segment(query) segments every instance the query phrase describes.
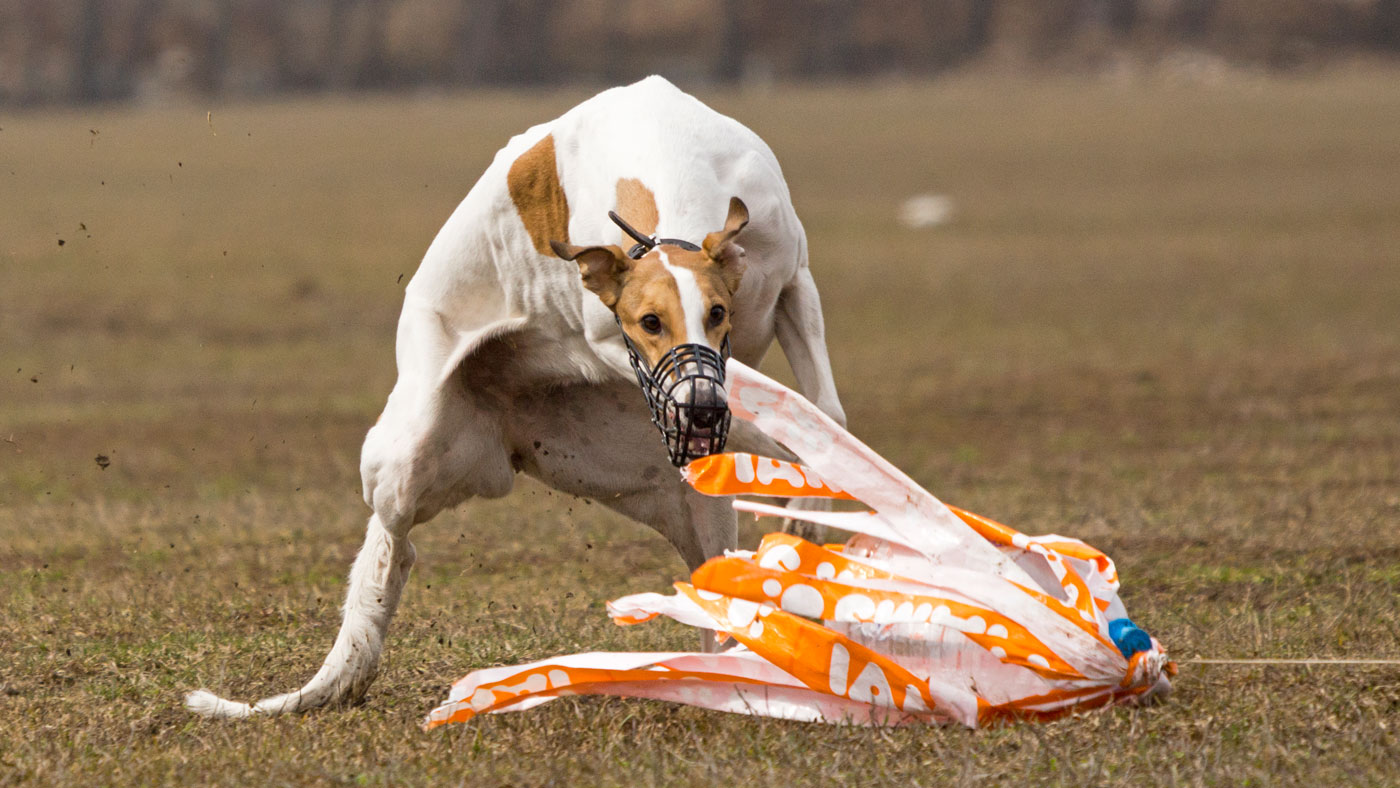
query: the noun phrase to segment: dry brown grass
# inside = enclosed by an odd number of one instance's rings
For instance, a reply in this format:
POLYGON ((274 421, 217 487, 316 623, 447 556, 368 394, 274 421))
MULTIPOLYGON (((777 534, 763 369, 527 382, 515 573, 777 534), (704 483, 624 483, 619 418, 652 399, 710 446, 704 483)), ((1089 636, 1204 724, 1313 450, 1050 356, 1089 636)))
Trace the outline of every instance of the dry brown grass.
MULTIPOLYGON (((357 447, 393 382, 392 336, 402 287, 436 229, 506 136, 581 99, 576 93, 274 103, 185 108, 0 116, 0 728, 0 783, 479 784, 1393 784, 1400 757, 1400 669, 1184 667, 1170 703, 998 730, 853 730, 754 720, 644 702, 569 698, 535 711, 422 734, 416 722, 466 670, 585 649, 691 648, 692 633, 661 624, 621 630, 606 622, 600 603, 620 593, 660 588, 684 571, 668 545, 643 528, 526 482, 506 500, 471 504, 417 531, 420 560, 371 699, 353 710, 231 724, 196 720, 178 706, 182 691, 200 686, 253 699, 309 677, 332 640, 343 579, 367 514, 358 496, 357 447)), ((1033 532, 1058 531, 1084 537, 1118 558, 1130 611, 1180 656, 1400 656, 1400 79, 1392 72, 1198 88, 960 79, 932 85, 829 87, 707 97, 766 136, 783 161, 811 238, 839 384, 855 431, 943 498, 1033 532), (923 190, 954 197, 957 221, 935 231, 905 231, 893 219, 900 199, 923 190)))

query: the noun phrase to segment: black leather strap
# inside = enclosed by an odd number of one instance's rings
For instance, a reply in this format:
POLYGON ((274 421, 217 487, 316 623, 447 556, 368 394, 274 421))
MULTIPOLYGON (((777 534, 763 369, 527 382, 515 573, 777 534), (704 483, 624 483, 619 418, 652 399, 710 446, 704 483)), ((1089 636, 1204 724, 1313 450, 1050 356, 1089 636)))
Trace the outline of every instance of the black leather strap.
POLYGON ((679 247, 688 251, 701 251, 701 247, 684 240, 667 238, 654 238, 649 240, 650 245, 639 243, 633 246, 628 252, 628 257, 632 259, 639 259, 656 246, 661 245, 671 245, 679 247))
POLYGON ((638 243, 627 252, 629 259, 639 259, 652 249, 659 245, 673 245, 688 251, 701 251, 701 247, 682 239, 660 238, 645 235, 633 227, 624 220, 614 211, 609 211, 607 216, 629 236, 638 243))

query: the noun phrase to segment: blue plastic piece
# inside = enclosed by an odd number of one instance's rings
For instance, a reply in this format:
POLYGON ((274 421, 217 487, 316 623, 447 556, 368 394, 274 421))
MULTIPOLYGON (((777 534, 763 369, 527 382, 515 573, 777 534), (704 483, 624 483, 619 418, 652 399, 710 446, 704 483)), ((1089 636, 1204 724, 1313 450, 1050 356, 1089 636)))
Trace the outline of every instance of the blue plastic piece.
POLYGON ((1132 620, 1127 618, 1119 618, 1108 622, 1109 636, 1125 658, 1131 658, 1133 654, 1150 650, 1153 645, 1149 634, 1136 626, 1132 620))

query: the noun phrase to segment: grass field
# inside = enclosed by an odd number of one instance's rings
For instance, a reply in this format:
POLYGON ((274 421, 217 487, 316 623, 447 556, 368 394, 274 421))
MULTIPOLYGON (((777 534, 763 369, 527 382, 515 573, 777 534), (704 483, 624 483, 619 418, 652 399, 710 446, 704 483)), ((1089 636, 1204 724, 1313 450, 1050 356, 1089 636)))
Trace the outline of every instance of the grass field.
POLYGON ((368 514, 359 496, 358 447, 393 382, 393 333, 403 287, 433 234, 509 134, 568 108, 586 92, 294 101, 253 105, 0 114, 0 784, 658 784, 1393 785, 1400 781, 1400 667, 1205 667, 1195 657, 1400 657, 1400 73, 1379 71, 1203 86, 957 78, 937 84, 808 88, 704 96, 766 137, 782 161, 810 236, 837 378, 853 430, 940 497, 1023 529, 1079 535, 1117 558, 1129 610, 1184 662, 1171 700, 1157 708, 1086 713, 1051 723, 974 732, 957 729, 855 730, 756 720, 638 701, 574 699, 424 735, 417 722, 467 670, 584 650, 694 648, 693 633, 661 622, 622 630, 607 622, 601 603, 622 593, 662 589, 685 571, 671 547, 647 529, 524 480, 510 497, 448 512, 414 534, 420 557, 369 702, 354 709, 229 724, 195 719, 179 706, 183 691, 201 686, 245 700, 295 688, 316 669, 335 635, 343 580, 368 514), (957 217, 946 227, 913 232, 894 221, 904 196, 929 191, 952 196, 957 217))

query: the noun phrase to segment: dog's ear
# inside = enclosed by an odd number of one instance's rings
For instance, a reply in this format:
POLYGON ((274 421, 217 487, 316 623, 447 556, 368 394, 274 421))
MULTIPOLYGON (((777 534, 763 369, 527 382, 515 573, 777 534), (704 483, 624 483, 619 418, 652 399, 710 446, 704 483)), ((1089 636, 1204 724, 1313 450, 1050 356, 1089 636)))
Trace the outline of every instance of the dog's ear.
POLYGON ((622 286, 625 275, 631 267, 631 262, 620 247, 615 245, 593 246, 586 247, 566 244, 551 240, 550 245, 556 255, 563 259, 577 262, 585 287, 596 294, 609 309, 615 308, 622 286))
POLYGON ((708 234, 703 241, 702 247, 706 254, 720 267, 725 284, 732 294, 737 290, 744 270, 744 250, 733 240, 745 227, 749 220, 748 210, 742 200, 736 196, 731 198, 727 218, 723 229, 708 234))

